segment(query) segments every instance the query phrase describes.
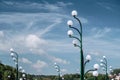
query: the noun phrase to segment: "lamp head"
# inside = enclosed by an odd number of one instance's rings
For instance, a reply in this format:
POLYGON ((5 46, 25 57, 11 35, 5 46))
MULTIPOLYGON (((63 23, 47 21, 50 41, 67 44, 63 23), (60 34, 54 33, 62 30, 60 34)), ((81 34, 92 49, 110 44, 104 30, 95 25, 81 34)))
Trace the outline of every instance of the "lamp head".
POLYGON ((104 60, 106 57, 107 56, 103 56, 104 60))
POLYGON ((73 35, 73 31, 71 30, 70 30, 66 33, 71 37, 73 35))
POLYGON ((12 48, 11 47, 10 52, 13 52, 15 50, 12 48))
POLYGON ((25 73, 25 70, 23 68, 22 73, 25 73))
POLYGON ((73 21, 72 20, 68 20, 67 23, 68 26, 72 26, 73 25, 73 21))
POLYGON ((25 74, 22 74, 22 77, 25 77, 25 74))
POLYGON ((95 70, 98 70, 99 69, 99 65, 98 64, 94 64, 94 66, 93 66, 95 70))
POLYGON ((13 57, 13 61, 16 62, 17 61, 15 57, 13 57))
POLYGON ((73 15, 71 16, 77 16, 77 11, 75 10, 73 10, 71 14, 73 15))
POLYGON ((74 40, 72 42, 74 46, 77 46, 77 42, 78 41, 74 40))
POLYGON ((102 62, 100 65, 101 66, 103 66, 102 62))
POLYGON ((97 71, 93 71, 93 76, 97 77, 98 76, 98 72, 97 71))
POLYGON ((22 67, 20 65, 19 70, 22 70, 22 67))
POLYGON ((112 66, 109 66, 110 69, 112 69, 112 66))
POLYGON ((9 54, 13 57, 14 57, 14 53, 9 54))
POLYGON ((100 62, 103 62, 103 60, 100 60, 100 62))
POLYGON ((87 55, 86 58, 86 60, 90 61, 92 59, 90 55, 87 55))

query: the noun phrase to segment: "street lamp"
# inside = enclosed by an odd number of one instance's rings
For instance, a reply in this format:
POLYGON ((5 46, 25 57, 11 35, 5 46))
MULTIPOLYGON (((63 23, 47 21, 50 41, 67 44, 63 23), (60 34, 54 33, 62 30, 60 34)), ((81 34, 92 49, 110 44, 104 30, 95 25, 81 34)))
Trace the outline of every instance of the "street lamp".
POLYGON ((58 79, 60 80, 60 66, 55 63, 54 64, 56 71, 57 69, 58 75, 58 79))
POLYGON ((97 80, 98 72, 97 71, 93 71, 94 80, 97 80))
POLYGON ((79 37, 77 37, 73 35, 73 31, 71 30, 68 31, 68 34, 70 38, 72 38, 76 39, 76 40, 74 40, 73 39, 73 43, 75 47, 79 47, 80 49, 80 73, 81 77, 80 80, 84 80, 84 69, 85 65, 83 64, 85 64, 88 62, 85 63, 84 60, 83 50, 82 39, 82 24, 80 20, 77 16, 77 11, 75 10, 73 10, 71 14, 72 14, 72 15, 79 23, 79 29, 75 27, 73 27, 73 21, 72 20, 68 20, 67 24, 69 27, 70 28, 77 31, 79 35, 79 37), (76 41, 77 40, 77 41, 79 41, 80 44, 78 45, 76 41))
POLYGON ((26 78, 25 70, 24 70, 20 65, 19 70, 22 74, 22 79, 25 80, 26 78))
POLYGON ((16 67, 16 80, 18 80, 18 57, 19 57, 17 52, 14 51, 12 47, 10 50, 10 53, 12 54, 10 54, 12 58, 15 63, 16 67))
POLYGON ((99 61, 101 62, 100 66, 102 67, 103 71, 105 71, 106 74, 105 79, 106 80, 108 80, 108 73, 107 69, 108 65, 107 61, 106 56, 103 56, 103 59, 99 61))

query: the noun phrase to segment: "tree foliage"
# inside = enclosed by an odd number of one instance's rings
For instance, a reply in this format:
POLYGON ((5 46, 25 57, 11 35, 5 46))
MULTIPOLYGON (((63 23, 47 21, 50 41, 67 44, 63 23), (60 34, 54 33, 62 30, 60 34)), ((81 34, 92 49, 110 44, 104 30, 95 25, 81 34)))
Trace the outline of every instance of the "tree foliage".
MULTIPOLYGON (((16 69, 8 65, 3 65, 5 64, 0 63, 0 80, 15 80, 16 73, 16 69)), ((58 80, 58 75, 36 75, 32 74, 34 75, 30 74, 26 74, 25 72, 27 80, 58 80)), ((64 77, 64 80, 80 80, 80 75, 78 74, 67 74, 63 75, 60 79, 62 80, 62 77, 64 77)), ((91 73, 89 73, 84 77, 88 80, 94 80, 94 78, 91 73)), ((114 69, 112 73, 110 74, 114 74, 113 75, 115 74, 118 75, 120 73, 120 69, 114 69)), ((99 74, 98 79, 99 80, 105 80, 105 74, 99 74)), ((21 74, 20 71, 19 73, 21 74)), ((20 74, 19 77, 21 76, 20 74)))

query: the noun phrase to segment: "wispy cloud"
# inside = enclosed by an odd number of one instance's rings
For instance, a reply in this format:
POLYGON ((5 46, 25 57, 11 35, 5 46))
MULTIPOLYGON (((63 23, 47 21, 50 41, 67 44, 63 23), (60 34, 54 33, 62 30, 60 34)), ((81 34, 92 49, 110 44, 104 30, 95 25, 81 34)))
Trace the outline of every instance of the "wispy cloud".
POLYGON ((48 66, 46 62, 39 60, 31 66, 35 69, 36 69, 37 72, 41 72, 43 68, 47 67, 48 66))
POLYGON ((49 12, 53 11, 58 12, 62 10, 64 9, 62 8, 65 8, 67 6, 72 5, 72 3, 56 2, 55 4, 51 4, 51 3, 45 1, 41 3, 36 2, 34 1, 35 2, 27 1, 22 2, 12 1, 2 1, 2 3, 0 3, 7 7, 9 6, 11 8, 8 8, 12 10, 11 11, 15 9, 18 9, 18 11, 27 12, 25 11, 26 9, 29 13, 30 11, 33 12, 40 12, 41 10, 44 11, 51 11, 49 12))
POLYGON ((113 4, 102 2, 98 2, 97 4, 101 7, 109 11, 113 11, 113 7, 112 9, 113 4))
POLYGON ((26 58, 21 58, 19 61, 26 64, 32 64, 32 62, 26 58))
POLYGON ((112 30, 110 28, 106 27, 102 28, 104 29, 94 28, 92 28, 92 32, 96 34, 92 36, 96 37, 94 38, 100 38, 106 36, 108 34, 110 34, 108 33, 112 30))
POLYGON ((4 37, 4 32, 2 31, 0 31, 0 37, 4 37))

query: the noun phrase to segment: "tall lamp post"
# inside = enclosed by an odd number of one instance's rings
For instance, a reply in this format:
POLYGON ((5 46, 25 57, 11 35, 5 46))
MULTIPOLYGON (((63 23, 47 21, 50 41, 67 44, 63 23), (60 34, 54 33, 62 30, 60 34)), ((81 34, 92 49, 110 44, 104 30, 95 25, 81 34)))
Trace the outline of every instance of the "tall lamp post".
POLYGON ((10 54, 12 58, 15 63, 16 67, 16 80, 18 80, 18 57, 19 57, 17 52, 15 52, 11 47, 10 52, 12 54, 10 54))
POLYGON ((104 70, 106 75, 105 76, 105 80, 108 80, 108 70, 107 72, 108 68, 107 69, 108 65, 107 61, 106 56, 103 56, 103 59, 99 61, 101 62, 100 66, 103 67, 103 72, 104 70))
POLYGON ((58 79, 60 80, 60 66, 55 63, 54 64, 56 71, 57 69, 58 75, 58 79))
POLYGON ((82 24, 80 20, 77 16, 77 11, 75 10, 72 11, 72 15, 79 23, 79 28, 73 27, 73 21, 72 20, 68 20, 67 25, 68 23, 69 28, 70 28, 77 31, 79 35, 79 37, 77 37, 73 35, 73 31, 71 30, 68 31, 68 34, 70 38, 72 38, 77 39, 72 41, 74 42, 73 43, 75 47, 79 47, 80 49, 80 77, 81 75, 80 80, 84 80, 84 66, 85 68, 84 63, 86 64, 84 61, 83 49, 82 40, 82 24), (75 43, 77 42, 75 41, 78 40, 80 44, 79 45, 75 43))

